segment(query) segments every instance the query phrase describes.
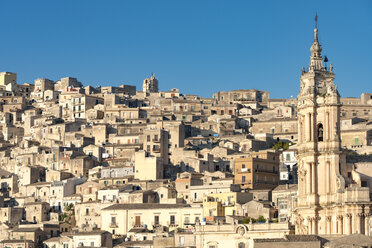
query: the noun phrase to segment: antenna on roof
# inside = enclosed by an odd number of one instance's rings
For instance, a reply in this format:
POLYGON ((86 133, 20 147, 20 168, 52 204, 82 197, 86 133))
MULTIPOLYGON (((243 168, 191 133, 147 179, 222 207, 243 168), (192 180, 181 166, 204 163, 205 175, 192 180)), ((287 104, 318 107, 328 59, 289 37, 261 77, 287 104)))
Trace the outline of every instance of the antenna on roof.
POLYGON ((315 28, 317 28, 318 20, 318 16, 316 12, 315 19, 315 28))

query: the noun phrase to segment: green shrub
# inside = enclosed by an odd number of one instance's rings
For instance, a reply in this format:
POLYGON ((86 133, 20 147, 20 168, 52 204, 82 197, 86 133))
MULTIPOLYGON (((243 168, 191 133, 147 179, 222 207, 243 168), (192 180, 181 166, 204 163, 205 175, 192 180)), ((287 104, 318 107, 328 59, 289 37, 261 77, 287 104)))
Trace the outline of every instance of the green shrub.
POLYGON ((249 218, 245 218, 242 220, 242 224, 249 224, 251 220, 251 218, 247 217, 249 218))
POLYGON ((289 143, 282 141, 278 141, 278 142, 274 144, 273 149, 278 150, 282 149, 285 150, 289 149, 289 143))
POLYGON ((266 220, 263 216, 259 216, 257 219, 257 222, 266 222, 266 220))

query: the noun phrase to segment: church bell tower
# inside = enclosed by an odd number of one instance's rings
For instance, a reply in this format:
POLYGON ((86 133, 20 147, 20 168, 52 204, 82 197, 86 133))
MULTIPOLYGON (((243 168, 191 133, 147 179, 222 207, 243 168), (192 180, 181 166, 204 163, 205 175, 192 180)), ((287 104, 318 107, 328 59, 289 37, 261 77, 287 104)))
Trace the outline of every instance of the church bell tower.
POLYGON ((310 48, 311 54, 308 70, 302 69, 302 74, 300 78, 300 92, 297 99, 298 137, 298 161, 299 173, 297 206, 295 210, 296 220, 296 234, 339 234, 352 233, 349 229, 353 230, 352 225, 354 225, 354 231, 361 233, 363 225, 361 217, 367 208, 365 203, 369 201, 369 195, 357 183, 354 190, 350 186, 358 180, 358 175, 351 176, 352 170, 346 163, 346 157, 341 148, 340 127, 340 97, 334 82, 334 76, 332 63, 329 69, 323 64, 322 49, 318 39, 317 25, 314 30, 314 40, 310 48), (350 204, 351 208, 349 206, 347 197, 350 191, 355 191, 358 199, 353 199, 361 202, 365 205, 355 204, 350 204), (359 216, 358 224, 351 223, 351 219, 347 223, 345 215, 349 213, 353 216, 359 216))

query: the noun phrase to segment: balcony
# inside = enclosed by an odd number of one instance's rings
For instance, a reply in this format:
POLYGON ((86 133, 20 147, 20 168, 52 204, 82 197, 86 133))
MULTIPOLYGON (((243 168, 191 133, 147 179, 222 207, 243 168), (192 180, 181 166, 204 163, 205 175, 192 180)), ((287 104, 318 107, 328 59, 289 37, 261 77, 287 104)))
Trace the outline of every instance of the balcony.
POLYGON ((178 227, 178 224, 174 223, 176 222, 171 221, 167 221, 167 226, 170 227, 178 227))

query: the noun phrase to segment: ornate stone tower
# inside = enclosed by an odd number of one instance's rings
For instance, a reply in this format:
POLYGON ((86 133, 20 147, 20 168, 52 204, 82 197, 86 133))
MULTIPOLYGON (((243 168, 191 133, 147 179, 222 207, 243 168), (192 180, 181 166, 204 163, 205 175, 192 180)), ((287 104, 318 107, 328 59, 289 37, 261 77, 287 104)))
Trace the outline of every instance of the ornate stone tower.
POLYGON ((321 54, 322 49, 318 39, 318 29, 314 28, 314 41, 310 49, 311 53, 308 71, 303 68, 300 80, 300 92, 298 96, 298 158, 299 174, 297 207, 295 211, 296 217, 296 234, 340 234, 365 233, 367 229, 370 203, 369 189, 361 186, 360 174, 353 170, 353 165, 346 165, 346 157, 341 148, 340 135, 340 97, 334 82, 335 73, 331 64, 329 70, 324 66, 321 54))

